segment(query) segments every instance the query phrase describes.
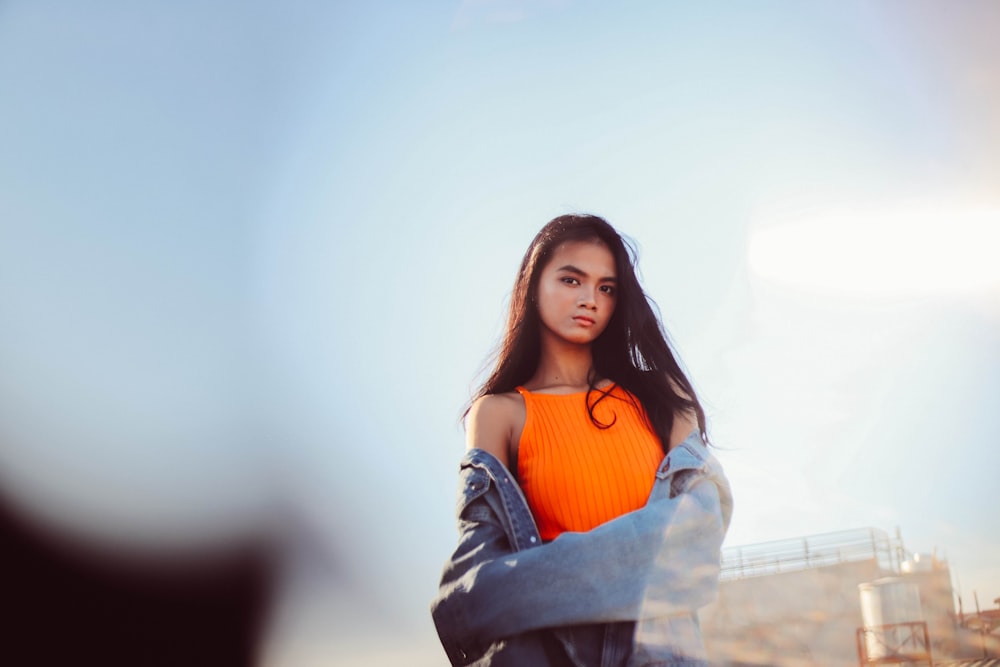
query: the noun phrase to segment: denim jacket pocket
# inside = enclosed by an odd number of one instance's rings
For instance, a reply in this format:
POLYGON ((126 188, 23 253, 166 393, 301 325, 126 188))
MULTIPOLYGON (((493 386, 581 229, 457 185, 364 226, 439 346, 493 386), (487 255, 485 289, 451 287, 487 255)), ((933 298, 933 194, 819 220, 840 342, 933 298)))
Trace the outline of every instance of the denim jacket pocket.
POLYGON ((672 499, 686 492, 699 480, 706 476, 706 466, 694 463, 682 454, 675 457, 672 451, 660 466, 656 473, 657 486, 669 485, 668 497, 672 499))

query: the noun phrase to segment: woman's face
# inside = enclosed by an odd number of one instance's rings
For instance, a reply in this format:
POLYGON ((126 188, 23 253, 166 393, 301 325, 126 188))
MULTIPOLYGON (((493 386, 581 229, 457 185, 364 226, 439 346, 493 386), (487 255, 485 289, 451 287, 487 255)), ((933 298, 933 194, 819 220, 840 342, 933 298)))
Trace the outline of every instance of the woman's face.
POLYGON ((617 278, 614 258, 607 246, 598 241, 569 241, 558 245, 540 274, 537 290, 537 304, 542 326, 542 336, 552 336, 569 343, 590 344, 604 331, 614 311, 616 300, 617 278))

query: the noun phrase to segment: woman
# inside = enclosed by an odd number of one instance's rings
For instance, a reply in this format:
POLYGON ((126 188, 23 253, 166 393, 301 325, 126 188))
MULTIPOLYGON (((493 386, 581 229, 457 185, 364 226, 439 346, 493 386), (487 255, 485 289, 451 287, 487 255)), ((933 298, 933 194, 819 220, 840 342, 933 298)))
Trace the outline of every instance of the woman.
POLYGON ((445 650, 454 665, 698 665, 705 660, 695 611, 714 597, 717 588, 719 550, 731 514, 731 496, 720 466, 704 447, 705 419, 694 391, 669 348, 661 326, 635 276, 632 251, 607 221, 592 215, 566 215, 550 221, 535 238, 522 261, 511 300, 508 324, 492 374, 477 394, 466 416, 468 452, 462 462, 459 507, 460 544, 445 569, 432 613, 445 650))

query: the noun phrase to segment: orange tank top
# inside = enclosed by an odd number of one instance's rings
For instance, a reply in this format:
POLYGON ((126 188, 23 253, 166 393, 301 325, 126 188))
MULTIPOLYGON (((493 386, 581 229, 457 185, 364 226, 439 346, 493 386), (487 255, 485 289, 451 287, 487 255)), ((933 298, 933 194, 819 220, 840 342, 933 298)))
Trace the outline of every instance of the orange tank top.
MULTIPOLYGON (((531 392, 522 387, 516 387, 525 400, 526 418, 518 446, 517 469, 520 484, 543 540, 550 540, 567 531, 586 531, 644 505, 652 489, 656 471, 664 456, 660 442, 651 429, 645 412, 635 397, 617 385, 612 385, 608 395, 594 406, 594 415, 601 424, 612 424, 602 429, 593 423, 587 409, 587 392, 560 395, 531 392)), ((601 396, 598 389, 589 395, 592 404, 601 396)))

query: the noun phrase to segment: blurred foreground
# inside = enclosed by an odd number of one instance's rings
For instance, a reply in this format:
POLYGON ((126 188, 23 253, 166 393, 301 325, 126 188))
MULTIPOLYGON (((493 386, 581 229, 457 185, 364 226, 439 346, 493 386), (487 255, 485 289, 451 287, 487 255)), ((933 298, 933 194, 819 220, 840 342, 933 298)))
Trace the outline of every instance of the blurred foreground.
POLYGON ((0 505, 0 550, 2 554, 0 614, 3 619, 0 665, 255 665, 266 613, 273 598, 274 568, 265 545, 249 542, 220 545, 215 548, 165 557, 96 548, 45 529, 7 503, 0 505))

